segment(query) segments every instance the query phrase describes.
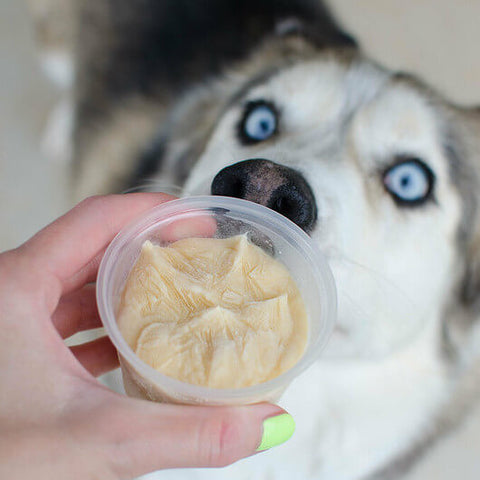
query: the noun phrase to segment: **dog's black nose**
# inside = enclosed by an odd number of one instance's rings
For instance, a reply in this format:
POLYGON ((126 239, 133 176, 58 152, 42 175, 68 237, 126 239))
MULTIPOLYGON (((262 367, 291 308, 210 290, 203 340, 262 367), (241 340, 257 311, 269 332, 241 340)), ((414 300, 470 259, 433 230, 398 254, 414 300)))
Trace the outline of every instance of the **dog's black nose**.
POLYGON ((317 217, 317 209, 314 195, 308 183, 300 173, 292 169, 265 159, 249 159, 224 168, 215 177, 211 186, 211 195, 222 195, 246 199, 273 209, 291 220, 307 232, 312 230, 317 217))

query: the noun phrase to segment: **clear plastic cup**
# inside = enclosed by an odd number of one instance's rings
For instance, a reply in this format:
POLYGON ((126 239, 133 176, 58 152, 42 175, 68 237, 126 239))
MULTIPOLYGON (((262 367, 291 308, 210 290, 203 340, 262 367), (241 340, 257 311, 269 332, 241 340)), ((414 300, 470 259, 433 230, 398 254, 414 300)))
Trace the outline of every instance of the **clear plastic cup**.
POLYGON ((247 404, 265 401, 276 401, 291 382, 319 357, 329 338, 336 318, 336 290, 333 277, 325 259, 309 236, 291 221, 274 211, 255 203, 231 197, 209 196, 194 196, 168 202, 154 208, 126 227, 116 236, 106 251, 100 266, 97 281, 97 300, 99 312, 107 333, 118 351, 126 394, 132 396, 162 402, 190 404, 247 404), (253 386, 228 389, 212 388, 186 383, 163 374, 149 366, 137 357, 120 333, 115 316, 127 277, 138 257, 143 243, 147 240, 165 246, 179 238, 192 237, 206 237, 225 238, 244 233, 251 241, 263 248, 286 266, 298 286, 307 310, 309 330, 306 348, 302 357, 292 368, 275 378, 253 386))

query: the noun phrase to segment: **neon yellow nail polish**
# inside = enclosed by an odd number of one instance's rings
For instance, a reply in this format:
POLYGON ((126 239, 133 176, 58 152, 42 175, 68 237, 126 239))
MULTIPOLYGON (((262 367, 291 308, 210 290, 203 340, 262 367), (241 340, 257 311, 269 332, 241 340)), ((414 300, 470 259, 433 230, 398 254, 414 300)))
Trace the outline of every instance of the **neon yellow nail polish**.
POLYGON ((257 451, 265 450, 281 444, 285 442, 293 435, 295 428, 295 423, 291 415, 285 413, 265 419, 263 423, 263 432, 262 439, 257 451))

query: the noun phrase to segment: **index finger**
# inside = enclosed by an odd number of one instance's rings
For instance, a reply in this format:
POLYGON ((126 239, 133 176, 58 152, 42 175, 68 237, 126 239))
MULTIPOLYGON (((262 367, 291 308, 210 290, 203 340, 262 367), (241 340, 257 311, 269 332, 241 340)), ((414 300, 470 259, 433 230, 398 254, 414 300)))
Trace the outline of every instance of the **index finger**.
MULTIPOLYGON (((128 223, 141 213, 155 206, 175 198, 169 195, 161 193, 132 193, 128 194, 90 197, 80 203, 71 210, 36 234, 21 247, 35 268, 31 270, 45 273, 55 278, 60 284, 60 292, 64 293, 80 286, 74 278, 93 261, 106 247, 117 233, 128 223)), ((86 275, 78 275, 80 282, 84 279, 86 275)))

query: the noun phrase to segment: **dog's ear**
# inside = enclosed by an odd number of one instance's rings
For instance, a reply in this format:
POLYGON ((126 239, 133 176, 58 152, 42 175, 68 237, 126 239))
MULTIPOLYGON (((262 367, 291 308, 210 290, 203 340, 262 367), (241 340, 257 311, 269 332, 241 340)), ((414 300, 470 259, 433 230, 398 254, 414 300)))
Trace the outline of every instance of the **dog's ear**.
POLYGON ((464 208, 463 215, 463 220, 460 231, 460 243, 465 253, 465 260, 464 271, 460 290, 461 300, 464 305, 480 314, 480 108, 475 108, 462 111, 463 120, 460 124, 462 131, 461 149, 456 155, 458 161, 454 163, 454 169, 453 176, 456 181, 463 199, 464 208))
POLYGON ((274 11, 274 19, 275 33, 280 36, 299 35, 303 37, 318 48, 335 47, 358 47, 357 41, 349 34, 345 32, 331 14, 324 4, 317 0, 306 0, 297 2, 273 2, 278 10, 274 11))
POLYGON ((479 351, 480 320, 480 108, 461 108, 450 105, 445 112, 437 117, 442 124, 443 149, 449 161, 450 177, 461 198, 460 223, 455 241, 458 254, 452 277, 454 284, 453 291, 444 311, 443 334, 443 352, 453 358, 464 358, 464 354, 469 355, 479 351))
POLYGON ((48 77, 59 86, 66 89, 70 88, 73 80, 73 45, 75 14, 75 0, 28 0, 27 4, 33 20, 34 32, 41 63, 48 77))
POLYGON ((469 166, 468 170, 469 178, 469 187, 471 191, 469 200, 467 204, 470 209, 464 220, 467 240, 466 249, 465 275, 462 285, 462 300, 468 305, 475 307, 475 310, 480 311, 480 108, 469 111, 469 118, 466 143, 466 152, 469 158, 469 166))

